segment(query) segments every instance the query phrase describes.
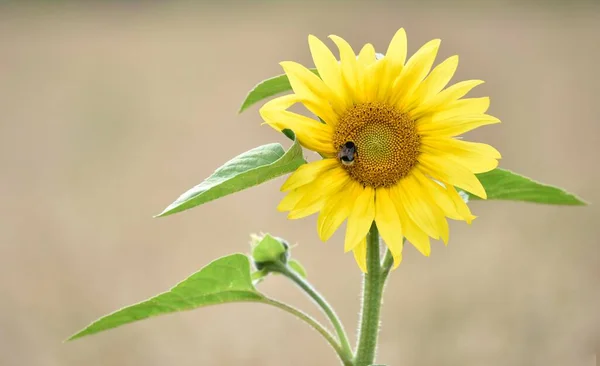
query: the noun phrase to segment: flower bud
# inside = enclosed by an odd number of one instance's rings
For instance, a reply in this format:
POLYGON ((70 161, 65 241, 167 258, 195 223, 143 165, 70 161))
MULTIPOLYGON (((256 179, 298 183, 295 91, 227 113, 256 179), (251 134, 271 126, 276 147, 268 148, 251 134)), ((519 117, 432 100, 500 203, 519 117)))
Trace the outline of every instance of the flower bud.
POLYGON ((287 264, 288 259, 290 255, 289 247, 289 243, 285 240, 281 238, 272 236, 269 234, 261 234, 260 235, 252 234, 251 237, 251 257, 257 270, 262 270, 266 264, 275 263, 287 264))

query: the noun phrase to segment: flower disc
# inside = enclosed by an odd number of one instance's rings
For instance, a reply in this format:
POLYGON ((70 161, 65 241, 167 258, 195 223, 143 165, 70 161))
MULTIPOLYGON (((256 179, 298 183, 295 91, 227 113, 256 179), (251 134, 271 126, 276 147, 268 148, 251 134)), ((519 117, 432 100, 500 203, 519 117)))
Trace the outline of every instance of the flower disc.
POLYGON ((400 112, 393 107, 377 102, 357 104, 351 108, 341 117, 333 136, 334 147, 342 150, 349 145, 355 147, 355 153, 351 165, 342 160, 344 168, 352 178, 365 186, 370 186, 374 188, 391 186, 407 175, 416 164, 419 154, 420 138, 416 130, 415 123, 407 115, 400 112))

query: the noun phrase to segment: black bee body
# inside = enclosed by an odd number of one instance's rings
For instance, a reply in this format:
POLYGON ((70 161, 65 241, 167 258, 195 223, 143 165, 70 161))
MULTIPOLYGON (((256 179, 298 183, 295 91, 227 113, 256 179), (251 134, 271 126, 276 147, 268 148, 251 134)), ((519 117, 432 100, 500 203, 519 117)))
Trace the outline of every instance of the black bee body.
POLYGON ((350 141, 349 141, 344 144, 345 145, 340 146, 340 149, 338 153, 338 158, 342 163, 344 165, 349 166, 353 164, 355 159, 357 155, 356 147, 354 143, 350 141))

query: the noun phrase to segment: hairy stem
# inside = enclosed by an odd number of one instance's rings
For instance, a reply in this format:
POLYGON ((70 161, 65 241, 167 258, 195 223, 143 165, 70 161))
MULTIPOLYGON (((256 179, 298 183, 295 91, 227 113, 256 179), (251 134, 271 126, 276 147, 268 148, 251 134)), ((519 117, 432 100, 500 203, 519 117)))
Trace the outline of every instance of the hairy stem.
POLYGON ((346 354, 332 334, 322 325, 316 320, 309 315, 289 305, 270 298, 267 299, 267 304, 274 306, 295 316, 309 325, 324 337, 325 339, 335 351, 344 366, 353 366, 351 358, 346 354))
POLYGON ((386 252, 382 261, 381 275, 382 277, 381 283, 382 289, 384 288, 387 278, 393 265, 393 257, 389 249, 386 252))
POLYGON ((334 328, 338 338, 343 357, 340 356, 345 365, 352 365, 353 352, 347 335, 341 321, 330 304, 326 300, 309 282, 288 266, 281 263, 271 263, 267 268, 271 271, 282 274, 291 280, 307 294, 321 309, 330 321, 334 328))
MULTIPOLYGON (((364 274, 362 299, 362 305, 357 351, 354 366, 368 366, 373 364, 375 359, 379 329, 380 314, 383 286, 391 265, 386 269, 381 267, 380 256, 380 242, 379 233, 375 223, 373 223, 369 232, 367 240, 367 273, 364 274)), ((390 262, 387 253, 384 263, 390 262)))

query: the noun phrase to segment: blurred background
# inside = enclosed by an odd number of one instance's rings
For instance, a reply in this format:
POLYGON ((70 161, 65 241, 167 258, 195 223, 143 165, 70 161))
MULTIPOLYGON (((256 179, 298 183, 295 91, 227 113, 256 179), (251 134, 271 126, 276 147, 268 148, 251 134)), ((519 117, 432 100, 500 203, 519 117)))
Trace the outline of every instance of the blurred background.
MULTIPOLYGON (((367 2, 150 2, 56 2, 0 1, 0 365, 179 365, 337 365, 334 354, 309 327, 285 313, 259 304, 232 304, 155 318, 65 344, 61 341, 101 315, 164 291, 218 256, 248 251, 249 232, 268 231, 298 244, 292 252, 306 266, 310 278, 336 308, 352 334, 356 326, 361 279, 351 254, 343 255, 342 232, 325 245, 316 237, 315 217, 293 222, 274 209, 281 198, 279 179, 174 216, 156 220, 151 217, 230 158, 262 143, 289 141, 268 127, 261 127, 256 106, 239 116, 236 112, 247 91, 264 78, 281 73, 278 61, 293 59, 312 66, 306 36, 342 35, 356 48, 369 41, 381 52, 399 27, 407 28, 410 54, 429 39, 443 38, 439 59, 458 53, 462 59, 455 79, 480 78, 487 81, 471 95, 493 97, 490 113, 502 119, 503 124, 477 130, 471 138, 492 144, 504 154, 501 166, 567 189, 594 203, 599 203, 600 74, 599 69, 600 3, 591 1, 367 2)), ((600 211, 597 207, 557 207, 507 202, 475 202, 470 206, 478 218, 472 226, 453 222, 449 248, 436 241, 430 259, 407 247, 404 262, 392 275, 385 296, 379 363, 394 365, 593 365, 600 348, 600 211)), ((323 319, 298 290, 281 278, 271 278, 260 286, 267 293, 295 304, 323 319)))

